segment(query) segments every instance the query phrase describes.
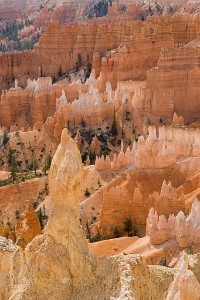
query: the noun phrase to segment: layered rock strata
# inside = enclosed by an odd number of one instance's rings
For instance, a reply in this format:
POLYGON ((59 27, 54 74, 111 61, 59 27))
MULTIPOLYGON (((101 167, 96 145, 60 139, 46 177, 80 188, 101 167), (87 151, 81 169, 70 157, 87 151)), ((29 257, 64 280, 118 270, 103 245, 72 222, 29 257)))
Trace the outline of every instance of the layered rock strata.
POLYGON ((128 58, 125 67, 123 60, 119 60, 119 55, 115 59, 115 54, 102 60, 102 74, 104 83, 100 85, 105 87, 105 83, 108 79, 108 76, 114 80, 113 84, 116 85, 116 80, 134 79, 141 80, 146 78, 146 71, 155 66, 159 57, 160 51, 162 47, 172 47, 177 43, 186 44, 195 39, 198 34, 198 20, 195 17, 181 16, 175 17, 150 18, 147 22, 138 21, 134 22, 133 21, 111 25, 103 27, 100 22, 96 21, 90 27, 79 23, 63 27, 56 23, 50 24, 33 51, 27 51, 16 53, 8 53, 0 55, 0 90, 13 85, 15 78, 19 79, 20 84, 26 85, 26 77, 36 78, 41 75, 41 69, 43 76, 59 77, 60 69, 63 74, 76 67, 76 63, 80 61, 81 54, 81 64, 86 65, 92 62, 94 52, 99 52, 99 58, 95 58, 93 63, 95 71, 96 78, 99 77, 101 70, 101 57, 109 50, 115 49, 121 45, 127 45, 131 50, 127 51, 131 54, 124 55, 128 58), (118 76, 114 76, 116 67, 119 69, 118 76))

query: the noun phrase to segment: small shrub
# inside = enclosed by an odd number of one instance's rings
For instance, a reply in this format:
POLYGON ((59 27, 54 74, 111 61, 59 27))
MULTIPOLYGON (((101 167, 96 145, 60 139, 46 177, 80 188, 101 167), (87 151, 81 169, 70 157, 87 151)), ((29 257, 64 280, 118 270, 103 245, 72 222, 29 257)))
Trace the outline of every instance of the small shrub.
POLYGON ((84 193, 85 196, 88 197, 90 196, 90 192, 89 191, 87 187, 84 193))
POLYGON ((115 238, 119 238, 121 236, 119 231, 117 226, 116 228, 115 226, 114 232, 113 230, 114 236, 115 238))
POLYGON ((6 131, 4 131, 3 138, 3 145, 6 145, 8 143, 9 139, 9 137, 6 131))
POLYGON ((133 226, 132 221, 129 216, 128 218, 125 218, 127 219, 123 222, 124 226, 124 231, 128 233, 128 236, 130 236, 130 234, 133 228, 132 226, 133 226))
POLYGON ((93 216, 92 218, 92 222, 95 222, 97 218, 95 217, 97 216, 93 216))
POLYGON ((46 215, 45 208, 45 207, 44 205, 42 210, 41 207, 36 213, 37 216, 41 226, 41 229, 45 229, 44 228, 47 222, 48 218, 46 215))
POLYGON ((97 242, 101 240, 101 238, 99 234, 96 234, 95 236, 91 238, 91 241, 92 243, 97 242))
POLYGON ((101 184, 101 183, 99 177, 97 183, 100 188, 101 184))
POLYGON ((167 266, 167 261, 165 257, 163 257, 160 261, 160 265, 163 266, 167 266))
POLYGON ((135 227, 132 228, 134 229, 130 232, 129 236, 137 236, 138 234, 138 229, 135 227))
POLYGON ((186 210, 183 212, 186 217, 189 215, 190 211, 188 210, 186 210))
POLYGON ((36 211, 37 205, 38 207, 38 202, 36 200, 33 204, 34 211, 35 209, 36 211))
POLYGON ((117 136, 118 132, 117 130, 116 115, 114 110, 114 112, 113 119, 111 127, 111 132, 113 136, 117 136))
POLYGON ((12 225, 10 221, 9 222, 9 218, 6 223, 7 227, 8 225, 11 231, 12 229, 12 225))
POLYGON ((86 123, 85 121, 82 116, 81 123, 81 125, 84 129, 86 125, 86 123))
POLYGON ((185 252, 189 255, 193 255, 194 253, 193 247, 190 245, 185 249, 185 252))
POLYGON ((20 218, 20 211, 17 209, 15 212, 15 216, 18 221, 20 218))

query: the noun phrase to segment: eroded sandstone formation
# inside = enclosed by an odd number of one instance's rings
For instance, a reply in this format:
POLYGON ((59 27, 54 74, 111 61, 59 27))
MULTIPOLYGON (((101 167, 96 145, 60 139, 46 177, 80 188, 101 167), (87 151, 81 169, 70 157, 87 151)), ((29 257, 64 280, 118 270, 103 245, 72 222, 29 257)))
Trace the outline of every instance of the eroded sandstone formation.
POLYGON ((151 244, 161 244, 171 239, 176 239, 178 244, 181 249, 185 248, 188 246, 196 246, 200 244, 199 237, 199 214, 200 204, 197 199, 194 200, 190 214, 186 217, 182 211, 179 212, 177 216, 171 215, 169 216, 168 220, 162 215, 158 217, 156 211, 155 213, 153 207, 150 211, 148 217, 147 222, 146 235, 150 236, 150 240, 151 244))
MULTIPOLYGON (((6 265, 7 274, 2 283, 8 282, 2 299, 90 299, 162 299, 173 279, 173 274, 178 274, 168 292, 167 299, 190 297, 189 286, 194 286, 195 293, 199 293, 199 277, 188 271, 183 273, 160 267, 148 267, 147 263, 159 263, 164 258, 174 267, 180 251, 193 245, 198 252, 199 238, 198 203, 192 201, 200 193, 200 155, 199 108, 199 20, 198 16, 151 17, 145 22, 132 20, 141 14, 139 5, 119 1, 110 8, 108 13, 114 21, 117 13, 124 22, 110 23, 104 18, 94 21, 61 26, 57 23, 51 23, 33 51, 0 54, 0 89, 11 88, 7 90, 2 90, 0 106, 0 153, 1 169, 12 172, 13 156, 17 162, 17 171, 23 175, 37 163, 39 169, 34 172, 47 174, 46 161, 55 154, 49 175, 50 194, 53 205, 49 221, 43 235, 35 236, 41 233, 38 222, 32 210, 26 211, 16 229, 17 242, 24 250, 18 249, 6 265), (105 241, 108 255, 128 253, 143 254, 145 259, 138 256, 122 256, 106 258, 97 258, 89 254, 87 242, 79 220, 90 238, 104 238, 137 233, 142 239, 135 237, 130 245, 129 237, 105 241), (132 220, 131 233, 123 227, 126 220, 132 220), (191 213, 187 218, 181 211, 185 212, 192 207, 191 213), (82 197, 81 214, 79 216, 79 202, 82 197), (70 138, 65 127, 67 127, 75 141, 70 138), (80 156, 86 164, 84 172, 80 156), (144 237, 146 221, 148 236, 144 237), (189 283, 182 288, 181 281, 189 283), (57 148, 63 130, 61 144, 57 148), (127 246, 120 246, 124 240, 127 246)), ((13 221, 16 208, 23 211, 26 200, 36 201, 46 184, 45 178, 0 188, 1 217, 13 221)), ((42 28, 56 12, 49 13, 45 9, 36 21, 42 28)), ((8 221, 0 227, 0 234, 15 240, 8 221)), ((67 6, 57 11, 63 19, 67 6)), ((144 19, 149 8, 144 3, 144 19)), ((21 36, 26 35, 32 28, 26 28, 27 32, 21 32, 21 36)), ((82 16, 83 11, 79 11, 77 15, 82 16)), ((167 9, 164 4, 160 9, 167 9)), ((74 18, 75 10, 70 17, 74 18)), ((105 254, 103 247, 101 254, 105 254)))
MULTIPOLYGON (((114 172, 118 173, 118 178, 114 178, 107 184, 106 184, 86 200, 88 202, 87 209, 90 202, 91 208, 96 206, 95 210, 90 209, 90 214, 86 213, 91 216, 89 220, 92 232, 98 232, 102 236, 106 236, 113 237, 116 227, 122 233, 124 226, 123 224, 126 218, 130 217, 135 226, 145 225, 149 210, 152 207, 161 214, 166 216, 190 209, 194 197, 199 194, 199 169, 195 170, 197 161, 199 161, 199 129, 188 129, 184 127, 159 127, 158 134, 155 127, 149 127, 147 139, 141 136, 138 141, 133 143, 132 149, 128 148, 124 151, 122 142, 120 154, 114 156, 112 160, 108 155, 105 159, 104 156, 96 159, 95 166, 96 171, 100 174, 114 172), (95 221, 91 220, 95 216, 95 221)), ((85 227, 84 221, 82 224, 85 227)))
POLYGON ((19 246, 14 245, 11 240, 9 240, 4 237, 0 237, 0 279, 1 277, 0 284, 0 298, 4 300, 8 299, 8 294, 9 296, 11 288, 10 279, 10 263, 11 257, 14 252, 18 247, 19 246))
POLYGON ((61 143, 55 155, 53 160, 49 177, 50 183, 50 190, 53 204, 50 218, 47 226, 44 231, 44 235, 38 236, 26 247, 25 251, 17 250, 12 257, 11 274, 11 281, 3 299, 30 299, 34 298, 43 299, 45 298, 52 299, 59 296, 59 299, 88 299, 88 297, 95 299, 133 299, 131 298, 140 299, 142 297, 146 299, 159 299, 167 289, 172 280, 172 276, 164 270, 160 270, 167 281, 160 290, 154 282, 156 271, 153 273, 149 270, 144 260, 138 256, 124 256, 98 259, 88 254, 87 244, 79 224, 79 203, 82 178, 83 171, 79 152, 75 143, 68 135, 67 130, 65 130, 62 135, 61 143), (144 278, 148 284, 148 289, 144 282, 144 278), (30 268, 33 272, 28 272, 30 268))
POLYGON ((125 153, 122 145, 121 150, 118 156, 114 156, 113 161, 114 162, 110 162, 109 158, 102 157, 97 159, 95 163, 97 170, 101 170, 111 168, 114 170, 119 170, 125 166, 134 164, 136 168, 141 169, 159 168, 162 169, 167 167, 177 162, 178 159, 182 158, 198 156, 200 155, 200 146, 199 141, 200 137, 200 133, 198 129, 189 129, 181 127, 159 127, 158 134, 155 127, 148 127, 148 135, 146 139, 143 136, 139 137, 138 142, 134 142, 131 149, 128 147, 125 153))
POLYGON ((40 223, 34 211, 33 206, 34 205, 28 204, 27 205, 26 209, 24 212, 21 216, 15 227, 16 243, 18 245, 23 249, 27 246, 26 245, 32 241, 34 237, 41 234, 42 233, 40 223))
POLYGON ((175 275, 174 280, 171 284, 168 291, 167 295, 165 299, 168 300, 198 300, 200 295, 200 285, 196 277, 192 271, 188 269, 189 261, 188 263, 188 258, 186 254, 185 253, 182 257, 181 265, 178 271, 175 275))
POLYGON ((198 37, 198 20, 194 17, 182 16, 180 17, 173 17, 151 18, 146 22, 139 21, 133 22, 134 21, 116 24, 111 24, 105 27, 101 26, 101 23, 95 22, 90 26, 86 24, 74 24, 66 27, 62 27, 57 23, 50 24, 45 32, 40 39, 34 50, 17 53, 8 53, 0 55, 1 77, 0 86, 2 90, 13 84, 14 78, 19 79, 20 84, 26 85, 26 77, 36 78, 41 75, 41 68, 43 75, 58 78, 60 70, 64 74, 75 68, 80 56, 83 65, 93 62, 96 78, 101 74, 100 86, 105 89, 105 84, 108 80, 112 82, 114 89, 118 80, 142 80, 146 79, 146 72, 151 68, 156 66, 160 53, 162 47, 173 47, 177 43, 186 44, 198 37), (122 59, 120 55, 111 52, 107 58, 101 58, 107 51, 118 48, 123 43, 122 51, 126 53, 122 59), (98 52, 100 56, 93 58, 93 52, 98 52), (124 48, 126 45, 128 49, 124 48), (115 72, 117 67, 117 73, 115 72))

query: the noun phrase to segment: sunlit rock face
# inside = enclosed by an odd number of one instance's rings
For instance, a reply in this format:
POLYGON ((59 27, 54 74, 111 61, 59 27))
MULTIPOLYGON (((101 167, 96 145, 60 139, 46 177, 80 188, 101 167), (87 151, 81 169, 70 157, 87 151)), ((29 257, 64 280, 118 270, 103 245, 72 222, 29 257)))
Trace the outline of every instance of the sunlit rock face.
POLYGON ((168 300, 197 300, 199 299, 200 291, 200 285, 197 279, 197 278, 191 270, 188 270, 188 259, 187 254, 184 254, 181 259, 182 261, 180 267, 178 271, 175 275, 174 280, 169 287, 167 295, 165 299, 168 300))
POLYGON ((199 236, 200 228, 199 216, 200 204, 197 199, 193 202, 191 211, 189 215, 185 216, 181 210, 176 217, 174 215, 170 215, 168 219, 163 215, 159 216, 153 209, 150 210, 147 221, 147 227, 146 232, 150 237, 151 244, 159 245, 171 239, 176 239, 177 242, 180 248, 185 248, 190 245, 196 245, 196 246, 200 244, 200 240, 199 236))

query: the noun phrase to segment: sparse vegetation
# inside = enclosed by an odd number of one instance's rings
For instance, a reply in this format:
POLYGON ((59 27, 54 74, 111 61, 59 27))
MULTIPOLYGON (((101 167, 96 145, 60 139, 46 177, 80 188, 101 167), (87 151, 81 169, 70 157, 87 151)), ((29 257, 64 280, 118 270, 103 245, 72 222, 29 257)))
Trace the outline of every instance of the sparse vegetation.
POLYGON ((37 173, 38 163, 36 159, 34 158, 31 163, 29 167, 29 168, 32 172, 34 169, 35 175, 36 177, 37 173))
POLYGON ((156 8, 159 13, 161 11, 161 7, 159 3, 157 1, 156 4, 156 8))
POLYGON ((98 179, 97 183, 99 187, 99 189, 102 185, 99 178, 98 179))
POLYGON ((184 210, 183 212, 186 217, 189 215, 190 211, 188 210, 184 210))
POLYGON ((12 182, 14 183, 16 179, 17 173, 17 164, 15 156, 14 155, 12 156, 11 167, 10 167, 12 182))
POLYGON ((163 266, 167 266, 167 261, 165 257, 163 257, 160 261, 160 265, 163 266))
POLYGON ((91 193, 90 193, 88 188, 87 187, 84 193, 85 197, 89 197, 91 193))
POLYGON ((20 218, 20 211, 17 209, 15 212, 16 221, 17 220, 21 219, 20 218))
POLYGON ((102 17, 107 15, 108 11, 109 4, 111 7, 112 5, 112 0, 100 0, 96 3, 91 3, 89 7, 88 14, 87 14, 89 19, 91 19, 95 17, 97 18, 102 17))
POLYGON ((37 172, 36 177, 34 172, 28 172, 18 173, 14 171, 14 178, 15 178, 13 182, 13 176, 10 176, 8 179, 0 180, 0 187, 6 186, 14 183, 17 184, 25 181, 34 179, 35 178, 41 178, 42 176, 42 174, 37 172))
POLYGON ((99 234, 97 234, 91 238, 91 241, 92 243, 97 242, 101 240, 101 238, 99 234))
POLYGON ((41 207, 36 213, 37 216, 41 226, 42 231, 43 230, 47 222, 48 218, 46 214, 45 207, 44 205, 42 210, 41 207))
POLYGON ((43 171, 46 176, 46 173, 50 168, 52 160, 52 158, 50 154, 49 154, 45 160, 45 166, 43 167, 43 171))
POLYGON ((11 231, 13 230, 12 224, 9 219, 8 219, 6 223, 7 227, 8 225, 11 231))
POLYGON ((113 230, 114 236, 115 238, 119 238, 121 236, 119 231, 118 227, 115 227, 114 232, 113 230))
POLYGON ((9 137, 6 130, 5 132, 4 130, 3 137, 3 144, 4 146, 8 143, 9 139, 9 137))
POLYGON ((80 123, 83 128, 87 127, 86 126, 86 123, 84 119, 83 118, 82 116, 81 122, 82 123, 80 123))
POLYGON ((167 8, 167 11, 170 13, 174 12, 173 11, 173 7, 169 4, 167 8))
POLYGON ((39 38, 39 34, 31 40, 29 39, 27 39, 23 41, 19 38, 19 31, 23 29, 26 25, 27 28, 31 23, 32 25, 33 21, 28 19, 25 20, 25 21, 18 23, 7 24, 6 28, 2 28, 2 30, 0 30, 1 35, 3 40, 5 40, 9 43, 5 43, 1 42, 0 45, 0 52, 6 52, 15 50, 20 51, 29 49, 33 49, 34 45, 38 42, 39 38))
POLYGON ((131 219, 130 218, 129 216, 128 218, 125 218, 127 219, 123 222, 124 226, 124 231, 127 232, 128 236, 130 236, 130 234, 133 228, 133 224, 131 219))
POLYGON ((114 112, 113 119, 111 127, 111 132, 113 136, 117 136, 118 132, 117 130, 116 115, 115 110, 114 112))
POLYGON ((193 247, 190 245, 185 249, 185 252, 189 255, 193 255, 194 253, 193 247))

